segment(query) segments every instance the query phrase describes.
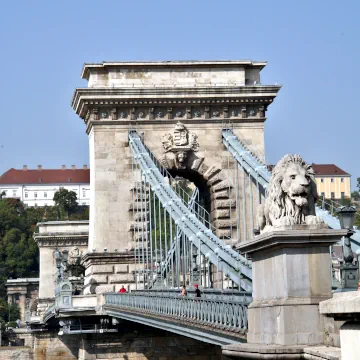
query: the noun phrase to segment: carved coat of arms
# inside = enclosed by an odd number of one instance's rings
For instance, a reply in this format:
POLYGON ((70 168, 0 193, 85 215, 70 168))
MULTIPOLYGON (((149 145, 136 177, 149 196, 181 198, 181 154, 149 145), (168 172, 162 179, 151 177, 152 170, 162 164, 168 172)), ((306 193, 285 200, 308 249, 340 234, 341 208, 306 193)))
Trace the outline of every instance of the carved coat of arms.
POLYGON ((171 152, 175 154, 175 164, 178 169, 185 169, 186 167, 185 163, 188 157, 188 153, 191 151, 195 152, 199 151, 199 146, 198 139, 197 135, 188 131, 184 124, 178 122, 175 127, 173 134, 167 132, 162 138, 162 142, 165 153, 171 152))

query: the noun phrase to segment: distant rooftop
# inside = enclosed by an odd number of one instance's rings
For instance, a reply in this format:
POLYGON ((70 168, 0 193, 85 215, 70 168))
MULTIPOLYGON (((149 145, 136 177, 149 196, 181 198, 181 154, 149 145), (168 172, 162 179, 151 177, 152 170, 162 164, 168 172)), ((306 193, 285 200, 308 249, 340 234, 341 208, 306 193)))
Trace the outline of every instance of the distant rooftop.
POLYGON ((350 174, 346 172, 334 164, 312 164, 312 166, 317 176, 342 176, 340 175, 350 176, 350 174))
POLYGON ((216 67, 220 66, 231 67, 241 66, 250 67, 256 67, 262 69, 267 65, 266 61, 238 60, 214 60, 210 61, 202 60, 175 60, 171 61, 109 61, 98 63, 84 63, 82 71, 82 78, 88 79, 90 69, 98 69, 108 67, 153 67, 151 68, 158 67, 216 67))
POLYGON ((16 169, 12 168, 4 173, 0 178, 0 185, 25 184, 52 184, 79 183, 90 184, 90 171, 85 165, 82 169, 77 169, 73 166, 69 170, 64 166, 60 169, 44 169, 39 165, 36 170, 29 169, 25 165, 23 169, 16 169))

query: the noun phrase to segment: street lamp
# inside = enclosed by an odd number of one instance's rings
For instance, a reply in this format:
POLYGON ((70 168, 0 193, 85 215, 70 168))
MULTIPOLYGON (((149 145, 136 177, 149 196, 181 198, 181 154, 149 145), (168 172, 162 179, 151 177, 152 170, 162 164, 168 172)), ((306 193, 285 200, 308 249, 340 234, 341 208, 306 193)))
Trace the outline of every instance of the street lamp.
POLYGON ((354 217, 356 212, 356 208, 352 206, 340 206, 336 211, 339 217, 340 225, 342 229, 348 229, 346 236, 344 238, 343 252, 344 264, 342 264, 340 268, 341 274, 341 288, 350 290, 357 289, 358 283, 358 266, 353 264, 354 257, 352 252, 350 239, 352 234, 354 233, 353 227, 354 221, 354 217))
POLYGON ((341 228, 350 230, 353 234, 353 230, 354 218, 356 212, 356 208, 353 206, 340 206, 336 211, 339 217, 340 223, 341 228))

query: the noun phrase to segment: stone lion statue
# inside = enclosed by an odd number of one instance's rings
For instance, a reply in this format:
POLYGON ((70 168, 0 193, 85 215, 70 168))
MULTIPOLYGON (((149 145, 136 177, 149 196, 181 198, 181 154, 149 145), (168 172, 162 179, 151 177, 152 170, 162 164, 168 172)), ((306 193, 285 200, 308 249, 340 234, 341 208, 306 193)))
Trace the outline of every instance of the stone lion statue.
POLYGON ((300 155, 285 155, 273 169, 268 188, 264 207, 259 209, 258 223, 261 232, 269 231, 277 227, 305 224, 310 225, 318 225, 322 228, 324 223, 322 219, 316 216, 315 209, 315 204, 318 197, 314 177, 314 171, 311 166, 304 161, 300 155))

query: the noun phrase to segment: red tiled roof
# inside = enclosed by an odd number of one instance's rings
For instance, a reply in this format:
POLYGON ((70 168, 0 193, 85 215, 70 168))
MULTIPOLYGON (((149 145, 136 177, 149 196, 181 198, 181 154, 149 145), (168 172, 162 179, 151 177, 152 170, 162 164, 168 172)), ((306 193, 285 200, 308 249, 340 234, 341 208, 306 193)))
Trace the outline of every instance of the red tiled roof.
MULTIPOLYGON (((349 176, 351 175, 347 173, 334 164, 314 164, 313 162, 312 167, 316 176, 341 176, 341 175, 345 176, 349 176)), ((271 173, 275 165, 267 165, 268 169, 271 173)))
POLYGON ((317 176, 338 176, 345 175, 350 176, 350 174, 349 174, 334 164, 312 164, 312 166, 317 176))
POLYGON ((52 169, 30 170, 20 170, 12 168, 0 176, 0 184, 42 184, 65 183, 90 183, 90 169, 52 169))

